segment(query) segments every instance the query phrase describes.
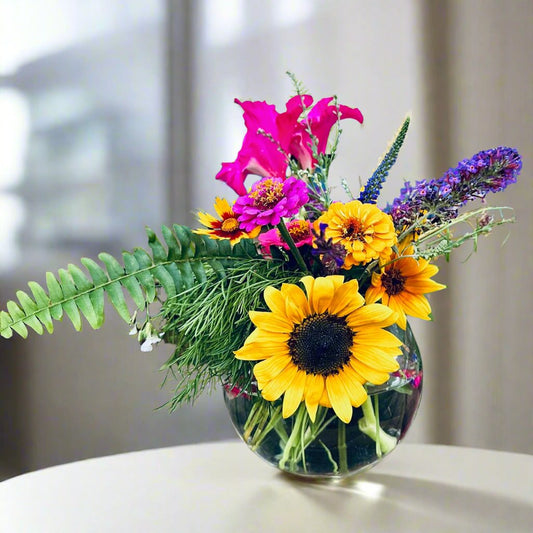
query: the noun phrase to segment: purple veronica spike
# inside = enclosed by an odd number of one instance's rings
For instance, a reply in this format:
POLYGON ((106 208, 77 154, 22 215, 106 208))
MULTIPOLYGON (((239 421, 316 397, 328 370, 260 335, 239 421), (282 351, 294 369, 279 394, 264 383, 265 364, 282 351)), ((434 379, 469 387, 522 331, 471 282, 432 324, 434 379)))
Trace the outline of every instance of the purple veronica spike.
POLYGON ((500 147, 476 153, 472 158, 461 161, 456 167, 448 169, 440 179, 417 181, 414 186, 407 182, 400 192, 400 196, 384 210, 392 216, 396 228, 400 229, 411 226, 420 215, 427 214, 429 223, 438 224, 456 217, 460 207, 469 201, 485 197, 487 193, 503 191, 510 183, 515 183, 522 167, 521 157, 515 149, 506 147, 500 147))

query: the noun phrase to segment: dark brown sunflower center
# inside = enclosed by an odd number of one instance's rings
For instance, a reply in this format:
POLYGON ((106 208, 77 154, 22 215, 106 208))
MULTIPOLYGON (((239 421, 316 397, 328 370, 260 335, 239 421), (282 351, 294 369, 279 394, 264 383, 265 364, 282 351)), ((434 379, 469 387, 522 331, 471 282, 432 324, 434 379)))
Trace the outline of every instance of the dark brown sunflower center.
POLYGON ((296 325, 290 335, 288 343, 290 354, 295 365, 302 370, 312 374, 319 374, 325 376, 338 373, 343 366, 348 363, 351 355, 350 349, 353 343, 354 332, 348 327, 345 319, 328 313, 310 315, 300 324, 296 325))
POLYGON ((382 286, 384 287, 386 292, 389 296, 393 296, 399 294, 404 290, 405 284, 405 277, 401 273, 399 269, 392 267, 387 270, 382 274, 381 279, 382 286))

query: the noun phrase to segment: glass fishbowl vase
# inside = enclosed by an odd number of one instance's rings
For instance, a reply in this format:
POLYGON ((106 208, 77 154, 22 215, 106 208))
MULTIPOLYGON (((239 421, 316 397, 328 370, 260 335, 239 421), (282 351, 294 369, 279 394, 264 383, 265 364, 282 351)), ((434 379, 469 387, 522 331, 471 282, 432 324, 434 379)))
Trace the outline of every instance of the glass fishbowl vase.
POLYGON ((396 448, 407 432, 415 416, 420 402, 422 389, 422 362, 417 343, 408 324, 405 331, 395 326, 388 328, 403 342, 401 355, 397 359, 401 368, 392 374, 387 382, 378 386, 366 385, 368 397, 364 404, 354 409, 350 423, 343 423, 330 408, 319 406, 314 423, 309 417, 303 402, 293 416, 282 418, 282 401, 266 402, 252 386, 251 391, 245 392, 233 387, 224 387, 224 398, 234 427, 249 449, 272 465, 283 471, 299 476, 320 477, 341 477, 363 471, 378 463, 396 448))

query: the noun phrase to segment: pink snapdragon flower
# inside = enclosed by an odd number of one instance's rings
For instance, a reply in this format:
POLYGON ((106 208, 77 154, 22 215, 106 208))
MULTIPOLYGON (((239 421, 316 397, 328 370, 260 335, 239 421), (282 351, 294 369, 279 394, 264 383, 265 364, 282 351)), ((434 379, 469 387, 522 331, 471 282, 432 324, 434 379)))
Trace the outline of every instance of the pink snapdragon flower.
MULTIPOLYGON (((313 237, 311 231, 311 223, 307 220, 292 220, 287 223, 287 229, 297 248, 307 244, 311 244, 313 237)), ((278 246, 288 250, 289 248, 288 244, 284 241, 278 229, 274 228, 259 235, 258 240, 261 245, 262 249, 265 254, 270 254, 270 246, 278 246)))
POLYGON ((279 224, 281 218, 293 216, 309 200, 306 183, 295 177, 290 177, 285 180, 274 177, 267 177, 256 182, 249 193, 237 199, 233 207, 235 213, 239 215, 238 220, 241 227, 246 231, 250 228, 254 228, 258 226, 273 225, 279 224))
POLYGON ((266 177, 271 176, 286 178, 289 156, 293 156, 303 169, 309 169, 316 163, 312 150, 313 141, 311 135, 316 139, 318 153, 325 153, 331 129, 338 119, 352 118, 362 123, 363 117, 359 109, 341 105, 331 105, 333 98, 325 98, 320 100, 311 108, 314 99, 309 95, 293 96, 286 104, 286 111, 280 114, 276 111, 275 106, 262 101, 235 101, 244 110, 243 117, 247 131, 241 148, 235 161, 224 163, 216 178, 225 182, 240 195, 246 195, 245 179, 250 174, 266 177), (310 108, 305 119, 300 120, 303 111, 310 108))

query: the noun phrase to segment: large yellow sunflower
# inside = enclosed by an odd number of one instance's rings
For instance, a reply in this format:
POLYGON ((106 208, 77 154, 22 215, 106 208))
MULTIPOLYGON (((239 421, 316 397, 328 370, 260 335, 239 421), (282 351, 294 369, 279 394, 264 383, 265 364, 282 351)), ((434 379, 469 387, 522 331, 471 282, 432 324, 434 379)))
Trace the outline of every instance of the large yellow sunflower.
POLYGON ((358 280, 344 281, 343 275, 315 278, 306 275, 302 280, 306 293, 296 284, 283 284, 279 290, 271 286, 264 290, 264 298, 271 312, 250 311, 250 317, 256 328, 246 340, 244 346, 235 352, 237 359, 262 361, 254 366, 254 374, 263 397, 268 401, 274 401, 284 395, 282 413, 285 418, 291 416, 304 400, 311 420, 315 420, 318 406, 332 407, 339 418, 347 424, 351 419, 353 408, 361 405, 368 398, 364 383, 381 384, 388 380, 389 374, 400 368, 395 358, 400 352, 401 342, 391 333, 383 329, 396 321, 396 313, 382 304, 364 305, 364 299, 358 292, 358 280))
POLYGON ((215 201, 214 208, 220 218, 218 219, 209 214, 202 212, 197 213, 200 222, 205 228, 196 229, 193 233, 209 235, 212 239, 229 239, 232 245, 244 238, 255 238, 259 233, 261 228, 259 226, 248 233, 240 227, 237 217, 229 203, 226 199, 217 197, 215 201))
POLYGON ((389 215, 383 212, 375 204, 364 204, 357 200, 354 200, 345 204, 339 203, 333 203, 326 212, 319 217, 315 223, 315 231, 319 231, 321 223, 327 225, 325 235, 327 239, 331 238, 333 243, 341 243, 347 251, 344 266, 347 269, 355 265, 367 263, 372 260, 377 259, 384 261, 388 260, 392 252, 392 246, 396 244, 396 235, 392 219, 389 215))
MULTIPOLYGON (((402 329, 406 329, 406 314, 415 317, 426 320, 430 320, 431 307, 424 294, 444 289, 446 286, 429 279, 438 272, 438 267, 421 258, 405 257, 393 255, 390 263, 385 266, 380 273, 373 273, 370 286, 365 293, 366 304, 371 304, 381 299, 382 303, 398 313, 398 324, 402 329)), ((402 255, 408 256, 414 252, 411 246, 403 250, 402 255)))

